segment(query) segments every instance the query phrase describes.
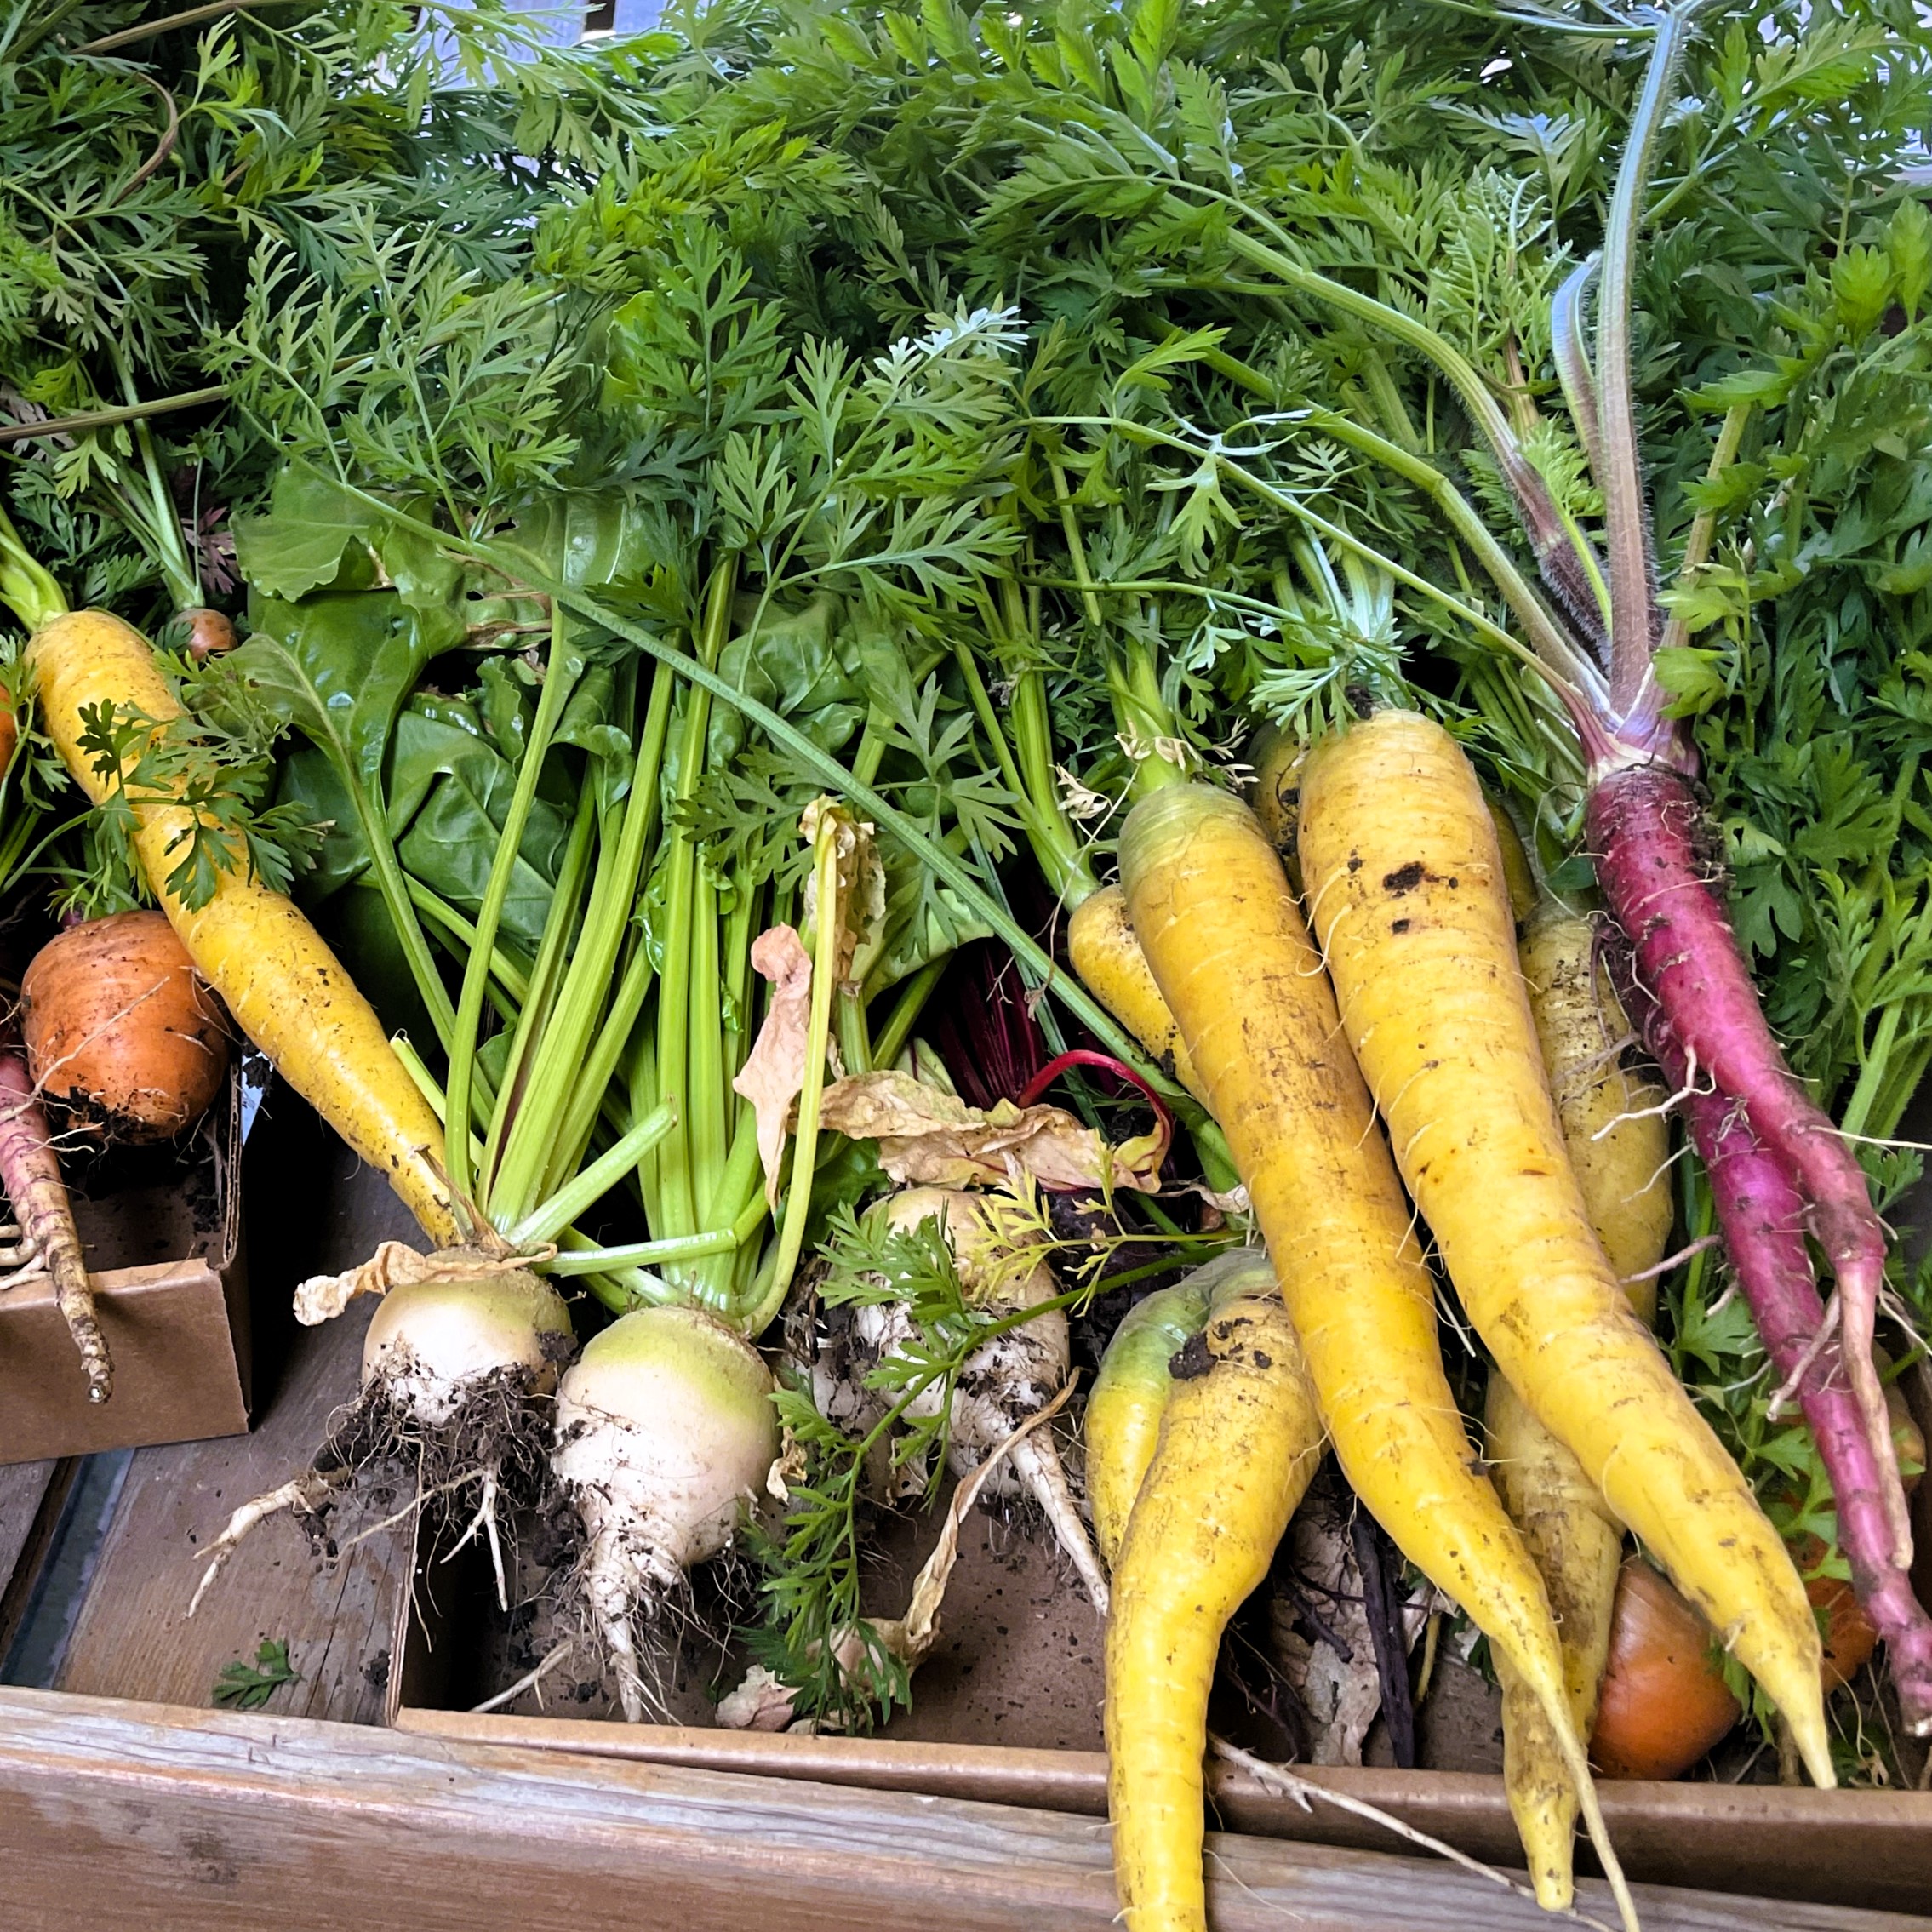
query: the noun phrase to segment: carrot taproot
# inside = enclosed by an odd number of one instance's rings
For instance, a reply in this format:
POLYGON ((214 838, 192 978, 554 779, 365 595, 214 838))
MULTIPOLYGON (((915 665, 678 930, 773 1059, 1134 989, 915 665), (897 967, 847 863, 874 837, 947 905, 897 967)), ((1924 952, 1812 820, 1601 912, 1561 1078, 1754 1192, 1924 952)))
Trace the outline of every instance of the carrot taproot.
POLYGON ((1258 732, 1250 750, 1255 775, 1247 798, 1265 834, 1280 855, 1291 885, 1299 892, 1298 859, 1295 849, 1299 819, 1300 774, 1306 747, 1300 737, 1270 724, 1258 732))
POLYGON ((1630 1026, 1599 952, 1593 922, 1545 901, 1527 922, 1518 953, 1540 1054, 1569 1159, 1594 1231, 1633 1308, 1647 1324, 1654 1322, 1657 1295, 1656 1266, 1666 1251, 1676 1210, 1668 1172, 1669 1130, 1660 1104, 1667 1098, 1655 1080, 1625 1067, 1623 1051, 1633 1043, 1630 1026))
POLYGON ((1304 776, 1300 841, 1306 887, 1348 1040, 1388 1123, 1397 1159, 1469 1316, 1501 1371, 1538 1420, 1575 1455, 1617 1518, 1637 1533, 1785 1714, 1815 1782, 1834 1782, 1822 1703, 1818 1632, 1789 1555, 1735 1466, 1630 1306, 1590 1224, 1551 1097, 1518 961, 1495 832, 1472 768, 1445 730, 1416 714, 1388 711, 1316 747, 1304 776))
MULTIPOLYGON (((1531 916, 1520 954, 1543 1060, 1591 1221, 1620 1276, 1643 1276, 1625 1287, 1646 1321, 1655 1311, 1655 1280, 1646 1272, 1663 1255, 1672 1212, 1663 1175, 1668 1134, 1654 1105, 1660 1096, 1623 1072, 1616 1050, 1623 1018, 1597 969, 1591 925, 1551 906, 1531 916)), ((1579 1463, 1538 1421, 1500 1374, 1491 1375, 1485 1409, 1494 1478, 1545 1579, 1562 1638, 1572 1712, 1580 1732, 1590 1736, 1609 1647, 1624 1532, 1579 1463)), ((1539 1900, 1548 1910, 1567 1909, 1572 1900, 1575 1796, 1534 1700, 1505 1664, 1498 1671, 1503 1693, 1506 1786, 1539 1900)), ((1512 880, 1512 909, 1522 912, 1512 880)), ((1506 877, 1510 849, 1501 845, 1506 877)))
MULTIPOLYGON (((1669 1136, 1656 1086, 1625 1069, 1620 1051, 1630 1031, 1601 960, 1592 922, 1546 900, 1523 917, 1523 883, 1529 874, 1519 844, 1512 867, 1508 822, 1492 805, 1513 910, 1524 926, 1518 954, 1546 1076, 1589 1219, 1634 1309, 1647 1323, 1655 1318, 1657 1264, 1666 1253, 1674 1212, 1666 1177, 1669 1136)), ((1610 1645, 1624 1531, 1575 1458, 1535 1417, 1500 1373, 1489 1380, 1485 1417, 1493 1477, 1545 1580, 1562 1641, 1571 1709, 1580 1734, 1590 1739, 1610 1645)), ((1506 1787, 1539 1901, 1550 1910, 1567 1910, 1572 1901, 1575 1793, 1535 1699, 1506 1662, 1497 1665, 1502 1691, 1506 1787)))
POLYGON ((1162 997, 1129 922, 1124 893, 1116 885, 1091 893, 1075 908, 1067 926, 1068 958, 1082 982, 1140 1043, 1153 1060, 1197 1099, 1203 1097, 1176 1022, 1162 997))
POLYGON ((1496 832, 1502 857, 1504 877, 1511 907, 1519 929, 1529 923, 1539 908, 1540 895, 1536 872, 1511 812, 1499 797, 1485 792, 1485 802, 1496 832))
MULTIPOLYGON (((1674 1063, 1686 1069, 1683 1089, 1707 1091, 1714 1105, 1689 1107, 1692 1136, 1714 1176, 1738 1143, 1722 1126, 1736 1122, 1796 1200, 1803 1223, 1832 1268, 1840 1362, 1868 1441, 1858 1483, 1869 1485, 1884 1516, 1889 1546, 1883 1568, 1896 1577, 1912 1564, 1912 1532, 1874 1354, 1874 1328, 1887 1258, 1887 1238, 1853 1148, 1787 1065, 1761 1008, 1709 855, 1711 832, 1687 772, 1666 760, 1644 758, 1595 775, 1585 818, 1600 889, 1628 944, 1631 974, 1644 992, 1643 1022, 1647 1045, 1668 1075, 1674 1063)), ((1731 1215, 1714 1180, 1721 1222, 1762 1333, 1767 1323, 1785 1332, 1810 1320, 1810 1306, 1795 1272, 1766 1261, 1763 1226, 1752 1233, 1752 1208, 1731 1215)), ((1932 1712, 1923 1678, 1907 1691, 1907 1723, 1919 1735, 1932 1733, 1932 1712)))
POLYGON ((1117 1563, 1106 1646, 1109 1803, 1118 1894, 1129 1932, 1205 1932, 1203 1774, 1209 1691, 1227 1620, 1266 1575, 1276 1547, 1318 1463, 1324 1431, 1296 1335, 1266 1255, 1249 1252, 1220 1277, 1205 1324, 1188 1350, 1199 1358, 1167 1397, 1155 1451, 1139 1488, 1117 1563))
MULTIPOLYGON (((1718 1225, 1775 1373, 1781 1381, 1797 1380, 1798 1403, 1831 1483, 1838 1544, 1848 1561, 1855 1589, 1883 1639, 1902 1723, 1915 1735, 1932 1735, 1932 1618, 1915 1591, 1910 1562, 1900 1562, 1886 1498, 1891 1484, 1903 1485, 1897 1443, 1888 1438, 1882 1454, 1875 1448, 1847 1362, 1845 1338, 1831 1334, 1817 1346, 1826 1318, 1806 1241, 1804 1197, 1787 1167, 1725 1089, 1689 1092, 1685 1103, 1690 1135, 1706 1163, 1718 1225)), ((1692 1088, 1689 1055, 1672 1033, 1661 1027, 1649 1032, 1667 1080, 1692 1088)))
POLYGON ((93 1403, 105 1403, 111 1396, 113 1380, 111 1358, 100 1327, 78 1234, 39 1096, 21 1051, 11 1038, 0 1037, 0 1182, 21 1232, 22 1248, 31 1260, 44 1263, 54 1286, 56 1302, 77 1350, 93 1403))
POLYGON ((1157 1443, 1163 1415, 1174 1384, 1169 1364, 1178 1351, 1201 1330, 1208 1314, 1209 1290, 1198 1270, 1185 1280, 1149 1295, 1130 1309, 1112 1336, 1087 1398, 1084 1417, 1086 1488, 1099 1554, 1111 1569, 1117 1556, 1136 1495, 1157 1443))
MULTIPOLYGON (((1609 1644, 1611 1618, 1625 1532, 1575 1456, 1542 1425, 1500 1373, 1491 1372, 1486 1395, 1484 1420, 1492 1479, 1543 1579, 1560 1638, 1570 1714, 1580 1735, 1589 1740, 1609 1644)), ((1578 1803, 1573 1782, 1532 1689, 1503 1659, 1495 1666, 1502 1695, 1505 1788, 1538 1901, 1547 1910, 1569 1910, 1574 1894, 1573 1847, 1578 1803)))
MULTIPOLYGON (((443 1129, 391 1045, 377 1015, 312 924, 290 900, 254 877, 224 872, 207 904, 191 909, 166 885, 194 822, 189 808, 167 799, 134 798, 134 844, 157 897, 201 974, 221 997, 233 1019, 289 1082, 363 1158, 382 1169, 426 1233, 439 1245, 454 1243, 461 1234, 442 1166, 443 1129)), ((122 774, 99 769, 82 745, 88 711, 111 703, 124 714, 133 708, 163 727, 181 712, 146 638, 121 620, 100 610, 82 610, 53 617, 36 630, 25 653, 44 726, 77 785, 98 804, 118 785, 122 774)))
POLYGON ((1246 1184, 1341 1468, 1356 1493, 1410 1560, 1453 1598, 1536 1690, 1578 1784, 1586 1820, 1627 1923, 1633 1916, 1620 1868, 1597 1811, 1581 1742, 1569 1713, 1560 1648, 1540 1577, 1472 1449, 1441 1363, 1433 1289, 1402 1190, 1337 1018, 1336 1003, 1278 855, 1251 811, 1233 798, 1201 786, 1164 787, 1136 804, 1122 832, 1121 862, 1133 924, 1246 1184))

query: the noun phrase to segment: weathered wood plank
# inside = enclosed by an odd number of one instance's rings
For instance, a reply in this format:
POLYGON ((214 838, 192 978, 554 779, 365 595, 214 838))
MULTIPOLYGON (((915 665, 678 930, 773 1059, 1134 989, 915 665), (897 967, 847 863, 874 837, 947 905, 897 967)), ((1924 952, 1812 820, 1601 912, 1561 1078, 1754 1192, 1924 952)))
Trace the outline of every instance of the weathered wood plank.
POLYGON ((46 1461, 0 1466, 0 1659, 7 1655, 31 1598, 34 1583, 61 1505, 71 1483, 76 1466, 71 1461, 46 1461))
MULTIPOLYGON (((1932 1902, 1932 1793, 1604 1781, 1598 1788, 1604 1816, 1631 1878, 1652 1883, 1905 1911, 1932 1902)), ((398 1726, 421 1735, 528 1749, 548 1749, 668 1765, 1034 1806, 1097 1817, 1106 1815, 1106 1759, 1098 1752, 1003 1749, 872 1738, 817 1737, 404 1709, 398 1726)), ((1497 1866, 1520 1866, 1523 1858, 1500 1780, 1467 1774, 1298 1767, 1301 1777, 1386 1809, 1406 1823, 1497 1866)), ((1209 1765, 1209 1788, 1219 1820, 1242 1832, 1380 1851, 1407 1849, 1383 1827, 1331 1806, 1305 1810, 1228 1766, 1209 1765)))
POLYGON ((54 1461, 0 1466, 0 1588, 12 1580, 33 1534, 36 1522, 60 1464, 54 1461))
MULTIPOLYGON (((140 1924, 146 1932, 600 1932, 658 1924, 692 1932, 752 1932, 781 1918, 787 1932, 1106 1931, 1116 1915, 1106 1832, 1092 1821, 1059 1813, 498 1748, 301 1720, 220 1715, 0 1689, 0 1854, 7 1875, 9 1932, 96 1932, 102 1923, 140 1924)), ((1547 1932, 1535 1905, 1455 1869, 1354 1850, 1218 1835, 1209 1843, 1215 1932, 1547 1932)), ((1645 1888, 1639 1899, 1650 1932, 1904 1932, 1932 1921, 1833 1907, 1746 1901, 1645 1888)), ((1603 1887, 1587 1885, 1579 1903, 1603 1917, 1603 1887)))
POLYGON ((239 1504, 279 1484, 306 1466, 323 1438, 330 1413, 357 1391, 362 1335, 373 1301, 316 1330, 295 1329, 286 1312, 298 1276, 351 1266, 382 1238, 421 1238, 380 1176, 339 1148, 330 1153, 296 1121, 270 1160, 249 1162, 251 1273, 264 1366, 264 1411, 253 1436, 140 1450, 136 1455, 58 1681, 61 1690, 204 1706, 224 1665, 252 1655, 263 1638, 286 1640, 302 1682, 280 1695, 289 1710, 311 1717, 364 1723, 381 1723, 398 1606, 409 1588, 413 1546, 406 1523, 373 1535, 324 1567, 292 1518, 268 1519, 234 1553, 191 1622, 185 1613, 202 1568, 200 1552, 239 1504))

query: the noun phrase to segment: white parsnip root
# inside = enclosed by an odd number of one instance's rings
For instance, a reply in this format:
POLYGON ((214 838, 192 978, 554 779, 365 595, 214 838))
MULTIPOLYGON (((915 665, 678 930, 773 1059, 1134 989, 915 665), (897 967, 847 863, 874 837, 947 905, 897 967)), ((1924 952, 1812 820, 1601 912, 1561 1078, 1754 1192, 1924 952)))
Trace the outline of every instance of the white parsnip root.
MULTIPOLYGON (((963 1362, 952 1391, 946 1460, 955 1474, 964 1478, 1063 1392, 1070 1374, 1069 1329, 1065 1310, 1046 1307, 1037 1316, 993 1336, 963 1362)), ((909 1232, 930 1220, 938 1223, 953 1255, 962 1286, 977 1306, 997 1318, 1010 1318, 1057 1298, 1060 1286, 1046 1259, 1025 1252, 1029 1244, 999 1205, 1016 1206, 1006 1197, 925 1186, 902 1190, 876 1208, 896 1231, 909 1232)), ((1009 1460, 1018 1485, 1038 1505, 1098 1611, 1106 1614, 1108 1586, 1050 1431, 1040 1428, 1015 1443, 1009 1460)), ((900 1304, 863 1304, 854 1309, 853 1340, 857 1344, 842 1389, 820 1375, 820 1405, 836 1416, 879 1413, 877 1392, 863 1388, 858 1379, 882 1358, 912 1340, 911 1317, 900 1304)), ((913 1419, 935 1415, 946 1394, 935 1382, 906 1408, 913 1419)), ((1003 1472, 990 1486, 997 1492, 1015 1486, 1003 1472)))

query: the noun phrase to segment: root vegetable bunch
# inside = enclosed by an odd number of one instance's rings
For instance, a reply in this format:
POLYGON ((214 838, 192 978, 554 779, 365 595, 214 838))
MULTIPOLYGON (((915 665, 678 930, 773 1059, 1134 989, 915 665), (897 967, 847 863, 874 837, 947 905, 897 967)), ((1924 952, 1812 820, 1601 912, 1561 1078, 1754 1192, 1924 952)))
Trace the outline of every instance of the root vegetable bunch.
MULTIPOLYGON (((1314 409, 1309 425, 1417 488, 1495 582, 1580 752, 1586 845, 1610 923, 1609 960, 1619 997, 1648 1051, 1664 1072, 1710 1176, 1718 1226, 1767 1352, 1811 1425, 1838 1508, 1839 1539, 1865 1606, 1880 1631, 1906 1727, 1932 1735, 1932 1623, 1911 1588, 1912 1534, 1873 1346, 1888 1249, 1884 1232, 1852 1145, 1794 1075, 1766 1020, 1726 901, 1723 837, 1700 796, 1698 752, 1675 707, 1660 654, 1687 634, 1662 612, 1638 442, 1631 351, 1633 271, 1652 155, 1702 0, 1684 0, 1655 16, 1648 65, 1618 170, 1601 250, 1569 273, 1549 306, 1551 353, 1582 454, 1603 498, 1602 555, 1530 454, 1524 410, 1508 411, 1483 374, 1439 332, 1283 252, 1278 224, 1245 207, 1227 242, 1241 266, 1365 332, 1428 359, 1485 443, 1540 572, 1547 599, 1529 581, 1466 499, 1417 454, 1398 414, 1375 427, 1351 414, 1314 409), (1595 352, 1584 348, 1583 323, 1592 282, 1597 283, 1595 352), (1836 1294, 1821 1297, 1809 1243, 1832 1273, 1836 1294)), ((1735 460, 1752 403, 1739 402, 1725 415, 1707 479, 1715 489, 1735 460)), ((1523 723, 1515 698, 1487 706, 1488 721, 1512 743, 1544 744, 1543 726, 1523 723)), ((1692 523, 1683 561, 1688 576, 1706 563, 1716 522, 1707 509, 1692 523)), ((1392 767, 1388 782, 1398 789, 1419 783, 1418 773, 1392 767)), ((1272 393, 1266 380, 1229 361, 1243 384, 1272 393)), ((1421 855, 1396 853, 1392 873, 1421 855)), ((1195 191, 1175 180, 1177 203, 1195 191)))
MULTIPOLYGON (((946 1439, 946 1463, 956 1476, 966 1477, 1064 1389, 1070 1369, 1068 1323, 1064 1308, 1052 1306, 993 1336, 964 1359, 950 1388, 935 1380, 906 1406, 908 1419, 930 1418, 949 1403, 946 1439)), ((1013 1232, 1014 1216, 999 1211, 999 1197, 929 1186, 902 1190, 871 1210, 896 1232, 909 1232, 930 1221, 942 1235, 972 1306, 997 1320, 1019 1316, 1060 1295, 1060 1285, 1045 1258, 1026 1255, 1025 1238, 1013 1232)), ((1042 1426, 1015 1443, 988 1485, 995 1493, 1017 1486, 1038 1505, 1096 1607, 1105 1613, 1107 1587, 1061 1460, 1047 1429, 1042 1426)), ((912 1323, 904 1306, 884 1300, 855 1306, 850 1342, 837 1380, 820 1375, 820 1407, 836 1421, 869 1422, 884 1413, 879 1395, 865 1380, 881 1358, 902 1351, 913 1336, 912 1323)))

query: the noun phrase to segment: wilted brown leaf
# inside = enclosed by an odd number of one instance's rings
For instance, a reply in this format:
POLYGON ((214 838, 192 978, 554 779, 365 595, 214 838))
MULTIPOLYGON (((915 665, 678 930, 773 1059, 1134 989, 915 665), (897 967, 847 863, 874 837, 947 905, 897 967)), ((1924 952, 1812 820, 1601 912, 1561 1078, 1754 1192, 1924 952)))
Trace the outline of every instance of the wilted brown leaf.
POLYGON ((984 1112, 904 1073, 883 1070, 836 1082, 824 1095, 821 1124, 851 1138, 876 1140, 881 1166, 896 1182, 955 1187, 1017 1186, 1027 1176, 1053 1192, 1118 1186, 1155 1193, 1168 1141, 1163 1129, 1114 1148, 1070 1113, 1044 1104, 1022 1109, 1004 1100, 984 1112))
POLYGON ((750 956, 752 967, 774 986, 767 1014, 754 1045, 733 1083, 734 1090, 752 1104, 768 1200, 776 1204, 780 1167, 791 1111, 804 1082, 809 1049, 812 963, 795 929, 787 924, 768 929, 753 943, 750 956))

